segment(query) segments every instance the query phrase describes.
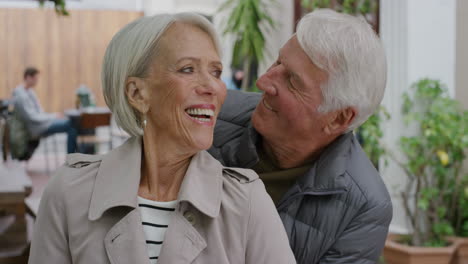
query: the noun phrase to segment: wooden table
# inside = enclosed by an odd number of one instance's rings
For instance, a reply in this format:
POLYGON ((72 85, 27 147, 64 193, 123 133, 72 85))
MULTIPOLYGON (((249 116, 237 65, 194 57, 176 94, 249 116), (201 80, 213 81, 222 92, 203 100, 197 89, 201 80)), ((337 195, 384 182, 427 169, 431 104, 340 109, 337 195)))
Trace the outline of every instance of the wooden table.
POLYGON ((100 107, 88 107, 80 110, 76 109, 72 109, 65 111, 65 115, 70 119, 74 127, 76 127, 78 131, 78 139, 79 150, 82 144, 90 144, 109 143, 110 150, 112 148, 112 144, 111 121, 112 114, 108 108, 100 107), (102 127, 107 125, 109 128, 109 139, 103 140, 95 137, 95 129, 98 127, 102 127))
POLYGON ((77 109, 69 109, 65 111, 65 115, 69 118, 75 123, 78 128, 83 128, 87 129, 91 128, 95 128, 99 126, 105 126, 110 125, 111 112, 108 108, 104 107, 87 107, 89 108, 77 109))
POLYGON ((0 263, 21 263, 26 257, 29 246, 26 220, 25 215, 26 211, 25 198, 31 194, 32 188, 32 183, 23 166, 18 162, 10 162, 0 165, 0 263))

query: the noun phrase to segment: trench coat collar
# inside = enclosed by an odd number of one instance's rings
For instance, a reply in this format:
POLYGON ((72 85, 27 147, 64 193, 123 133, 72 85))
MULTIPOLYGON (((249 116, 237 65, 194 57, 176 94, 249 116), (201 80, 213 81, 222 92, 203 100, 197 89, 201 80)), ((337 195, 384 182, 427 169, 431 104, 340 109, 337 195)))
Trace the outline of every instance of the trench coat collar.
MULTIPOLYGON (((99 219, 109 209, 120 206, 133 208, 137 208, 137 198, 141 172, 141 165, 142 147, 141 138, 134 137, 128 140, 121 146, 102 156, 101 163, 96 178, 91 199, 90 207, 88 218, 93 221, 99 219)), ((213 218, 218 216, 220 209, 221 202, 222 180, 223 168, 221 164, 205 151, 201 151, 193 156, 181 186, 178 198, 179 202, 187 202, 191 204, 202 213, 213 218)))

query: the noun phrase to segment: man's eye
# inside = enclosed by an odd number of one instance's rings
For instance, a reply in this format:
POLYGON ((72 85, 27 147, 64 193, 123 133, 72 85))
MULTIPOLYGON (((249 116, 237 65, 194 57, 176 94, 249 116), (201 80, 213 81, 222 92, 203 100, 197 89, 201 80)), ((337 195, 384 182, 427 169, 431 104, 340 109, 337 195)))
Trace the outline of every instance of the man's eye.
POLYGON ((292 82, 292 77, 290 76, 288 76, 287 81, 290 88, 294 88, 294 86, 292 82))
POLYGON ((215 78, 220 78, 222 74, 222 70, 217 70, 213 71, 213 76, 217 77, 215 78))
POLYGON ((267 70, 267 73, 269 71, 276 66, 280 64, 279 61, 275 61, 267 70))
POLYGON ((192 73, 194 72, 194 68, 192 67, 185 67, 181 69, 180 68, 179 72, 184 73, 192 73))

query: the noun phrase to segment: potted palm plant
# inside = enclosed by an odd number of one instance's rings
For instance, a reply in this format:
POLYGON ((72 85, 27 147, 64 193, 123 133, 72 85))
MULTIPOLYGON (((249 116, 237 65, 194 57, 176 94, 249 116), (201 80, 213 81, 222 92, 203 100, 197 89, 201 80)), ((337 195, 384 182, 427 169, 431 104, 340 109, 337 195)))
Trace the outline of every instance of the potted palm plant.
MULTIPOLYGON (((220 8, 220 10, 230 10, 229 16, 224 30, 224 34, 232 34, 235 38, 234 48, 232 57, 233 61, 233 65, 242 65, 244 76, 241 86, 242 90, 246 91, 253 86, 253 80, 250 80, 250 76, 251 68, 261 62, 264 58, 265 40, 265 33, 272 29, 275 24, 273 20, 268 14, 265 3, 261 0, 226 0, 220 8)), ((274 4, 273 0, 268 1, 274 4)), ((253 79, 257 77, 253 75, 253 79)))
POLYGON ((446 89, 438 80, 423 79, 412 85, 410 92, 404 94, 403 114, 405 119, 414 131, 416 135, 400 137, 400 148, 405 157, 405 161, 397 160, 394 155, 390 155, 406 174, 408 183, 401 194, 403 205, 414 232, 408 236, 400 236, 390 235, 384 250, 385 259, 388 264, 425 263, 449 264, 459 243, 447 238, 456 234, 452 219, 460 217, 461 185, 464 180, 461 168, 466 157, 464 151, 468 146, 468 112, 460 109, 457 102, 449 96, 446 89))
POLYGON ((48 1, 53 2, 55 10, 58 15, 67 16, 69 15, 69 13, 66 8, 66 4, 65 0, 38 0, 41 7, 44 6, 45 2, 48 1))

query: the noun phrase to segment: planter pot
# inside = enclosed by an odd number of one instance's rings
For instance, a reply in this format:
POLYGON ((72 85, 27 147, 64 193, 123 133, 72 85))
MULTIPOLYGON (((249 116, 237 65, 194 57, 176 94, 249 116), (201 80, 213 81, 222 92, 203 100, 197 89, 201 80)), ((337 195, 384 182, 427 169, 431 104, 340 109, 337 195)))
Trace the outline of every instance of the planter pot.
POLYGON ((384 256, 386 264, 452 264, 451 261, 457 247, 457 243, 452 243, 450 246, 441 248, 425 247, 416 247, 404 245, 397 242, 401 236, 392 234, 390 234, 387 239, 384 250, 384 256))
POLYGON ((468 238, 456 237, 451 238, 447 239, 457 244, 458 246, 453 258, 451 264, 468 264, 468 238))

